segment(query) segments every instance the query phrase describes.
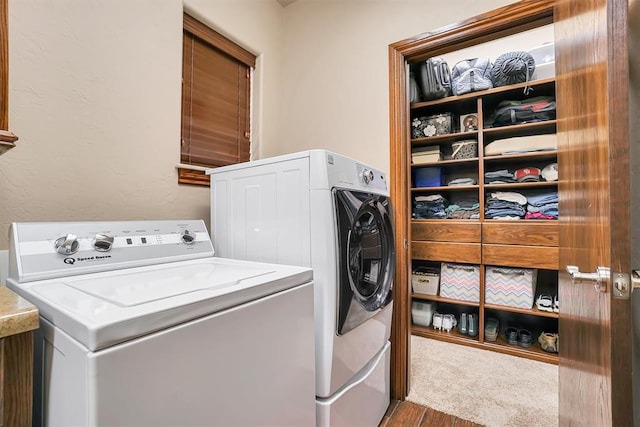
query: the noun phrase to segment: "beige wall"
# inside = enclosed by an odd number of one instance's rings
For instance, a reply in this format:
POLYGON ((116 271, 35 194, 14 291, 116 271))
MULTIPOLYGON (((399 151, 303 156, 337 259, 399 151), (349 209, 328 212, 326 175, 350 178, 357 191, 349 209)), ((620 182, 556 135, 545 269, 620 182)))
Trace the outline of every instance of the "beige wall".
POLYGON ((513 2, 506 0, 458 0, 454 1, 412 0, 300 0, 284 9, 286 33, 284 55, 285 83, 283 105, 283 138, 269 147, 268 154, 322 147, 353 157, 387 171, 389 167, 389 118, 388 45, 396 42, 513 2))
MULTIPOLYGON (((207 189, 177 185, 176 165, 179 160, 182 16, 182 0, 9 0, 10 110, 10 129, 20 136, 18 147, 0 157, 0 249, 7 249, 7 230, 11 221, 51 221, 189 218, 209 219, 209 194, 207 189)), ((254 90, 253 136, 256 143, 255 158, 312 148, 328 148, 388 170, 388 44, 511 2, 504 0, 459 0, 454 9, 447 3, 424 0, 301 0, 283 9, 275 0, 184 0, 184 7, 258 56, 254 90)))

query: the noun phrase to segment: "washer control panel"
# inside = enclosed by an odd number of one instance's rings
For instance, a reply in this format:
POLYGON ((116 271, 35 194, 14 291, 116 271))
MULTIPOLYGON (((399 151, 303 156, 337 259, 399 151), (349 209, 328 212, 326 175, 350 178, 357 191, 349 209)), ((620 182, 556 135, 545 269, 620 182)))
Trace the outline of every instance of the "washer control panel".
POLYGON ((357 175, 359 176, 361 184, 364 184, 364 187, 369 188, 380 190, 387 190, 386 178, 384 173, 373 168, 358 164, 357 163, 356 167, 357 171, 357 175))
POLYGON ((37 223, 15 223, 11 225, 10 242, 10 262, 9 277, 19 282, 37 280, 147 265, 214 256, 213 246, 203 220, 169 221, 154 221, 79 222, 37 223))

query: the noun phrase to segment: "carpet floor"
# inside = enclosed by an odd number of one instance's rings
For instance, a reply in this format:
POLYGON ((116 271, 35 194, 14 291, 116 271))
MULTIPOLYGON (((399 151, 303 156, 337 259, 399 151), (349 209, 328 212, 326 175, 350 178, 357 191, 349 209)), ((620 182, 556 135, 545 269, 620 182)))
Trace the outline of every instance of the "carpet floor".
POLYGON ((513 356, 444 342, 416 336, 411 336, 411 363, 410 392, 406 400, 471 421, 491 427, 507 426, 512 427, 558 427, 558 366, 513 356))

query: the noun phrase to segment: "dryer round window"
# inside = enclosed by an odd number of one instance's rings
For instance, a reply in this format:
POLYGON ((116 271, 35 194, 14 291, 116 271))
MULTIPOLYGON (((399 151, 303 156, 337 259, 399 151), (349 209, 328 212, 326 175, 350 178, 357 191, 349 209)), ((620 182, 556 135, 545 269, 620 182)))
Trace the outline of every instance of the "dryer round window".
POLYGON ((391 300, 392 286, 395 269, 395 252, 388 197, 365 192, 342 189, 334 189, 334 201, 338 220, 336 225, 338 238, 340 271, 339 286, 339 303, 337 329, 337 334, 343 334, 354 328, 386 306, 391 300))

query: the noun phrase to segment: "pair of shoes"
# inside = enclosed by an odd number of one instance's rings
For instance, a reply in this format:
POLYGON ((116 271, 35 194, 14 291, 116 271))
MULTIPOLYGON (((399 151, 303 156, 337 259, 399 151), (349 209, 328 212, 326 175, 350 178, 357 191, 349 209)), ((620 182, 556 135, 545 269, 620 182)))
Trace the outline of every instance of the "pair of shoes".
POLYGON ((554 353, 558 353, 558 333, 552 333, 542 332, 539 337, 538 340, 542 349, 547 352, 554 353))
POLYGON ((499 321, 494 318, 488 318, 485 323, 485 330, 484 334, 485 338, 485 341, 492 341, 490 342, 496 341, 499 333, 499 321))
POLYGON ((544 294, 540 294, 537 299, 536 302, 536 306, 540 311, 553 312, 554 310, 553 311, 554 302, 551 296, 551 295, 544 294))
POLYGON ((505 331, 505 338, 509 344, 514 345, 518 345, 522 347, 526 348, 531 346, 533 342, 533 337, 530 331, 526 329, 520 329, 513 327, 508 327, 505 331))
POLYGON ((542 311, 559 313, 559 303, 558 296, 554 294, 553 298, 547 294, 540 294, 536 301, 536 305, 538 310, 542 311))

